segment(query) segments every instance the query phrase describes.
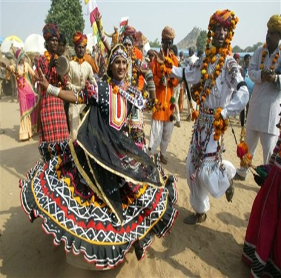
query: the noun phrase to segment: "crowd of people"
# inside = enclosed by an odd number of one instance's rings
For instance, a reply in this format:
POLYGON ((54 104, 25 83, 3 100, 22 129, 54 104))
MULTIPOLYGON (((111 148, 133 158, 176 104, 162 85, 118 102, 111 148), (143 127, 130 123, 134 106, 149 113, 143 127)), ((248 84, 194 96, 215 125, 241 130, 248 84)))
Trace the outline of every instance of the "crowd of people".
MULTIPOLYGON (((169 26, 164 27, 161 34, 161 48, 159 52, 153 51, 143 52, 143 36, 133 26, 127 26, 120 35, 117 27, 112 35, 102 30, 100 14, 96 18, 99 34, 103 46, 95 48, 90 55, 86 53, 87 36, 77 31, 73 36, 74 53, 71 58, 67 75, 58 74, 58 57, 65 56, 66 39, 55 23, 46 24, 43 29, 46 52, 36 59, 34 70, 24 60, 24 52, 19 49, 15 51, 16 65, 9 66, 9 70, 16 78, 20 108, 20 140, 30 139, 38 128, 39 132, 39 150, 43 160, 28 172, 27 178, 20 180, 22 206, 32 222, 37 217, 42 217, 44 230, 53 235, 56 246, 64 241, 66 251, 84 255, 85 261, 95 269, 111 269, 123 262, 128 251, 134 247, 137 258, 142 259, 154 236, 162 237, 171 229, 178 213, 174 206, 177 200, 176 178, 165 174, 163 166, 169 163, 166 154, 174 126, 180 127, 184 96, 187 100, 187 121, 194 121, 193 130, 186 161, 186 175, 190 193, 190 202, 195 214, 188 215, 183 222, 193 225, 206 221, 210 205, 209 196, 219 198, 224 195, 229 203, 234 198, 235 180, 246 180, 259 138, 263 149, 264 165, 268 165, 267 176, 254 202, 246 235, 242 259, 251 266, 251 277, 260 277, 268 273, 273 277, 281 277, 281 163, 280 138, 281 72, 280 42, 281 36, 281 16, 275 15, 270 18, 267 25, 266 43, 257 49, 252 56, 244 55, 242 66, 238 54, 233 55, 231 45, 238 18, 231 10, 220 10, 211 15, 207 32, 207 44, 204 53, 190 47, 187 60, 174 43, 176 32, 169 26), (222 159, 225 149, 224 134, 228 127, 230 116, 240 115, 242 132, 239 140, 247 145, 250 159, 237 170, 230 161, 222 159), (148 110, 152 111, 151 127, 148 144, 145 139, 143 113, 148 110), (108 42, 106 36, 111 37, 112 41, 108 42)), ((67 255, 68 262, 75 265, 75 261, 67 255)))

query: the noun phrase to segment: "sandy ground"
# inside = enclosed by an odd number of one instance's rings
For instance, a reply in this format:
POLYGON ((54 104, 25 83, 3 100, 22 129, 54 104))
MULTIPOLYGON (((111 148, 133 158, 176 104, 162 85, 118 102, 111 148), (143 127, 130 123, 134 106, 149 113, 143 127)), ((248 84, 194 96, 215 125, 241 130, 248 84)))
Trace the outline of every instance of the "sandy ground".
MULTIPOLYGON (((0 102, 0 130, 5 131, 0 136, 0 157, 1 161, 0 174, 0 277, 7 277, 120 277, 124 278, 129 277, 230 277, 234 278, 249 277, 250 269, 242 263, 241 258, 244 237, 252 204, 259 188, 255 183, 251 173, 246 182, 235 182, 235 195, 232 203, 227 202, 225 196, 218 199, 211 199, 211 207, 206 222, 200 225, 190 226, 183 223, 184 218, 192 211, 189 201, 189 191, 185 177, 185 160, 191 137, 192 123, 185 121, 186 115, 186 109, 182 114, 182 124, 180 128, 175 127, 168 149, 167 156, 169 163, 164 167, 167 172, 175 174, 178 179, 178 186, 179 199, 176 206, 179 212, 175 225, 169 234, 163 239, 156 238, 143 261, 138 262, 133 251, 127 254, 125 263, 113 270, 107 271, 92 271, 75 268, 66 262, 63 245, 56 247, 52 244, 52 235, 45 235, 41 227, 42 219, 37 219, 34 223, 30 223, 20 204, 18 180, 24 177, 27 171, 34 166, 39 157, 38 148, 38 135, 26 142, 19 142, 19 103, 11 103, 10 97, 4 97, 0 102)), ((239 160, 236 156, 236 145, 230 127, 226 134, 226 152, 223 158, 232 161, 235 166, 239 166, 239 160)), ((254 164, 258 165, 262 163, 262 156, 261 147, 259 144, 254 164)), ((145 120, 146 124, 145 129, 148 138, 150 127, 151 114, 145 114, 145 120)), ((235 134, 239 138, 240 131, 238 119, 232 119, 235 134)))

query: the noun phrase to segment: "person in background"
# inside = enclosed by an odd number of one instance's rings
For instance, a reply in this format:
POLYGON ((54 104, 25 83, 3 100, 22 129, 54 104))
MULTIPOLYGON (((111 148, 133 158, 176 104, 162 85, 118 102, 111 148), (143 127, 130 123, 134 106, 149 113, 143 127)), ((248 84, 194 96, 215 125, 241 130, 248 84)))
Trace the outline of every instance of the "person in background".
MULTIPOLYGON (((85 60, 84 56, 86 51, 87 43, 87 36, 80 32, 76 32, 73 36, 73 42, 76 55, 70 63, 70 69, 68 75, 67 89, 74 91, 79 91, 85 87, 86 81, 89 81, 90 84, 94 84, 96 83, 91 65, 85 60)), ((85 104, 74 104, 70 103, 68 113, 69 120, 70 134, 72 139, 75 140, 77 136, 78 128, 82 118, 81 114, 84 108, 85 108, 85 104)))
MULTIPOLYGON (((243 59, 244 61, 243 67, 242 70, 242 75, 247 85, 249 92, 251 98, 254 84, 250 78, 249 79, 249 75, 248 70, 251 58, 251 56, 250 54, 246 54, 243 59)), ((246 132, 245 127, 245 122, 247 117, 249 106, 249 102, 248 102, 245 109, 242 110, 240 114, 240 118, 241 130, 240 140, 241 142, 245 140, 245 136, 246 132)))
POLYGON ((240 64, 240 54, 239 53, 235 53, 233 56, 233 57, 236 61, 239 66, 240 64))
MULTIPOLYGON (((181 90, 182 84, 182 82, 179 82, 177 86, 172 90, 174 90, 174 94, 173 94, 175 101, 175 116, 176 124, 175 122, 174 126, 179 127, 181 126, 180 119, 179 102, 179 98, 181 90)), ((178 54, 178 50, 176 45, 172 45, 171 50, 171 51, 177 58, 178 54)), ((180 59, 181 58, 178 58, 178 62, 180 59)))
MULTIPOLYGON (((281 16, 277 15, 272 15, 267 24, 266 43, 255 50, 249 66, 249 76, 254 83, 253 92, 249 104, 249 111, 247 116, 246 131, 246 140, 245 140, 249 147, 249 152, 253 159, 259 139, 260 139, 263 151, 263 164, 268 164, 270 158, 277 140, 278 138, 279 131, 275 123, 278 122, 278 113, 275 112, 280 110, 279 105, 281 101, 281 74, 279 70, 281 66, 280 47, 279 42, 281 38, 281 16)), ((235 180, 245 180, 249 171, 247 167, 241 167, 236 170, 235 180)))
POLYGON ((160 64, 156 58, 153 61, 153 77, 156 89, 156 97, 158 100, 159 107, 152 115, 152 121, 150 133, 149 148, 149 154, 154 155, 159 145, 160 145, 160 159, 161 163, 166 164, 168 163, 167 158, 165 157, 167 148, 171 137, 174 125, 173 122, 173 108, 174 104, 173 99, 173 92, 174 88, 178 85, 177 79, 170 77, 171 68, 174 66, 178 67, 178 60, 176 56, 170 51, 171 46, 173 45, 173 41, 175 37, 175 31, 171 27, 167 26, 162 30, 162 42, 161 40, 162 47, 160 52, 164 59, 164 64, 160 64))
MULTIPOLYGON (((69 140, 69 134, 63 100, 57 98, 47 93, 43 88, 39 88, 40 98, 39 108, 40 118, 39 128, 40 132, 39 143, 40 152, 44 158, 50 157, 43 155, 55 146, 59 144, 63 144, 69 140)), ((67 76, 60 76, 57 72, 55 67, 57 57, 58 59, 57 51, 59 35, 59 30, 56 24, 52 23, 44 25, 43 32, 43 36, 45 40, 45 44, 46 50, 43 55, 40 56, 38 60, 36 69, 37 73, 41 70, 50 84, 58 87, 65 88, 67 81, 67 76)))
POLYGON ((60 33, 60 35, 58 41, 58 45, 57 52, 58 56, 60 56, 64 55, 66 50, 66 46, 67 42, 65 37, 64 34, 60 33))
POLYGON ((34 87, 35 77, 35 73, 31 67, 28 63, 24 61, 25 54, 23 50, 17 49, 15 53, 16 62, 16 66, 11 66, 10 69, 16 77, 17 82, 18 96, 19 103, 20 109, 20 120, 19 139, 22 141, 29 140, 37 131, 37 117, 38 115, 37 106, 39 102, 39 98, 36 92, 34 87))
MULTIPOLYGON (((187 116, 186 120, 190 122, 192 118, 192 111, 194 108, 196 104, 195 103, 191 97, 191 92, 192 84, 188 83, 186 83, 187 103, 187 116)), ((194 48, 193 46, 189 48, 189 56, 187 60, 187 65, 191 66, 199 59, 195 54, 195 46, 194 48)))

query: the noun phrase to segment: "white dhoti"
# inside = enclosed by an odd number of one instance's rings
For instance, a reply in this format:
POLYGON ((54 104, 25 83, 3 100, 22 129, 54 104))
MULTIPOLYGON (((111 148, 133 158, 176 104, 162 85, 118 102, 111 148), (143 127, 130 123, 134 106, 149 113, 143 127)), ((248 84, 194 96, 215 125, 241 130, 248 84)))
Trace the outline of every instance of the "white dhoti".
POLYGON ((149 153, 151 154, 155 154, 156 150, 160 144, 160 151, 162 155, 165 155, 172 133, 174 126, 173 122, 169 121, 164 121, 152 120, 151 127, 149 145, 149 153))
POLYGON ((80 115, 83 110, 86 106, 85 104, 69 104, 69 113, 68 111, 70 130, 70 135, 73 140, 74 140, 77 138, 78 128, 80 124, 81 120, 80 119, 80 115))

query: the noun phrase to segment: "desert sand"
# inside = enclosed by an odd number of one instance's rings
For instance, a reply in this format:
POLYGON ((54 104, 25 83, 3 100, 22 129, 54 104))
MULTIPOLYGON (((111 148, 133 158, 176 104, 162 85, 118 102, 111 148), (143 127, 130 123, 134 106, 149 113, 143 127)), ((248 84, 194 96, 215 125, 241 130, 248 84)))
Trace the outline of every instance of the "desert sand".
MULTIPOLYGON (((186 172, 185 161, 191 137, 193 123, 185 121, 186 115, 186 108, 182 114, 181 128, 175 127, 167 152, 168 164, 163 166, 166 171, 177 176, 178 200, 176 206, 179 212, 174 226, 168 235, 163 239, 156 238, 142 261, 138 262, 132 249, 127 255, 125 262, 114 270, 104 271, 93 271, 76 268, 66 263, 64 246, 55 247, 52 242, 53 237, 44 233, 41 227, 42 219, 37 219, 32 224, 20 206, 20 191, 18 183, 19 179, 25 177, 26 173, 40 158, 38 150, 38 134, 28 141, 19 142, 19 104, 11 102, 10 97, 3 97, 0 101, 0 130, 4 132, 0 137, 0 201, 0 277, 124 277, 229 277, 234 278, 249 277, 250 270, 241 260, 244 237, 253 201, 259 189, 250 173, 246 181, 240 182, 235 181, 235 194, 232 203, 228 203, 224 195, 219 199, 211 199, 211 206, 206 222, 193 226, 185 225, 183 220, 192 210, 189 201, 189 189, 186 182, 186 172)), ((225 134, 225 143, 226 151, 223 158, 229 160, 238 168, 239 160, 236 155, 236 144, 230 126, 225 134)), ((259 144, 253 164, 257 165, 262 164, 262 155, 261 148, 259 144)), ((148 140, 149 135, 151 114, 145 113, 145 129, 148 140)), ((240 131, 238 118, 232 118, 231 121, 238 140, 240 131)))

